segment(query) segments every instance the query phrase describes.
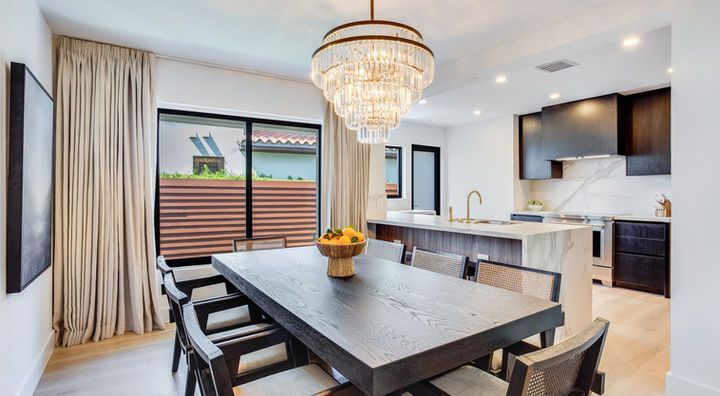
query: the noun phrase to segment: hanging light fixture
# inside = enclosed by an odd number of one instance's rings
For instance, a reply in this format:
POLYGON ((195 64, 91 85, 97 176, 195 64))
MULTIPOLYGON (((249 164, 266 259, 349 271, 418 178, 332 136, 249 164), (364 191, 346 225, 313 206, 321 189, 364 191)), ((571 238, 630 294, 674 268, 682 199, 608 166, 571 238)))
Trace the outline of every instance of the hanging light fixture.
POLYGON ((335 112, 344 119, 347 127, 357 131, 357 139, 362 143, 386 143, 389 131, 400 126, 400 118, 409 112, 412 103, 420 99, 422 92, 434 79, 434 54, 423 42, 422 36, 416 29, 400 23, 374 19, 374 1, 370 0, 370 20, 352 22, 335 27, 324 36, 323 43, 312 55, 312 80, 324 93, 325 98, 334 104, 335 112))

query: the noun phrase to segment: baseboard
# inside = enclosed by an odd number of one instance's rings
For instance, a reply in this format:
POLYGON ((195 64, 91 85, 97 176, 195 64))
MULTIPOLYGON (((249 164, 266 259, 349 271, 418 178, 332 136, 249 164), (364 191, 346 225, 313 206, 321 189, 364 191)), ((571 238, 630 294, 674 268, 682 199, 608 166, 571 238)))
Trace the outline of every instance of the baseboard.
POLYGON ((666 376, 666 396, 684 396, 688 395, 699 396, 720 396, 720 389, 714 389, 702 384, 700 384, 689 379, 676 376, 671 373, 673 372, 668 372, 666 376))
POLYGON ((40 354, 36 358, 32 366, 24 380, 21 389, 20 396, 29 396, 33 394, 41 378, 45 368, 53 352, 55 343, 55 335, 54 331, 51 331, 40 354))

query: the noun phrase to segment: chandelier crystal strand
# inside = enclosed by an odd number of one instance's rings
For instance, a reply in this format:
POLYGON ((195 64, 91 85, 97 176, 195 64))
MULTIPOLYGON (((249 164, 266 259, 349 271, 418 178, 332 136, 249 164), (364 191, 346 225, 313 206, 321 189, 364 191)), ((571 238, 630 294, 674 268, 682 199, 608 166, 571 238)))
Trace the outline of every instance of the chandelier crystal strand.
POLYGON ((422 92, 434 79, 434 57, 432 51, 423 44, 422 36, 412 27, 393 22, 369 20, 342 25, 330 31, 325 37, 321 46, 312 57, 312 80, 324 93, 325 98, 334 104, 335 111, 345 122, 347 127, 357 131, 358 140, 363 143, 386 143, 389 131, 399 126, 401 117, 410 111, 412 103, 420 99, 422 92))

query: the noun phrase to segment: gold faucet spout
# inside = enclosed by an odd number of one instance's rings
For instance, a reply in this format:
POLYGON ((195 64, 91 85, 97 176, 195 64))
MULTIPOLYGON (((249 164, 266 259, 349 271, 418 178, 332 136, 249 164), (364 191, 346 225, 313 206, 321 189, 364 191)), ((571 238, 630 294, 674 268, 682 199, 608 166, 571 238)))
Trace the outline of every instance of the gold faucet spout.
POLYGON ((470 215, 470 201, 473 194, 477 195, 480 204, 482 204, 483 200, 482 196, 479 191, 475 190, 473 190, 468 193, 467 197, 466 208, 466 222, 469 223, 471 218, 470 215))

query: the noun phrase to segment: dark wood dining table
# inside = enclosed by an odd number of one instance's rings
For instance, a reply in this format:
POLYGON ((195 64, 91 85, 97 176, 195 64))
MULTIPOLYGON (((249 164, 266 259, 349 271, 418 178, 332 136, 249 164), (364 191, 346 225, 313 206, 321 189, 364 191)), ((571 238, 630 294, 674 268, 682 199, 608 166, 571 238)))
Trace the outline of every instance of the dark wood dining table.
POLYGON ((385 395, 444 372, 536 334, 563 325, 564 317, 560 304, 485 285, 367 256, 355 257, 356 274, 349 278, 331 278, 326 275, 327 259, 319 254, 315 246, 294 248, 213 255, 212 265, 252 301, 317 355, 368 395, 385 395))

